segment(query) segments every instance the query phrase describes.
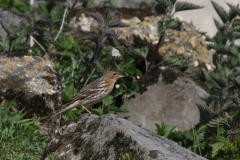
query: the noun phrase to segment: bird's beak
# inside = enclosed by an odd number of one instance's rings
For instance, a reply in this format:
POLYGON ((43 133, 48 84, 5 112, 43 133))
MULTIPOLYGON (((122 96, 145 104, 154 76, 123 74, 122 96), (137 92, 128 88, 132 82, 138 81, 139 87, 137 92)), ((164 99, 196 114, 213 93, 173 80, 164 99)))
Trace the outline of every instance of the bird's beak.
POLYGON ((119 75, 120 78, 127 77, 124 75, 119 75))

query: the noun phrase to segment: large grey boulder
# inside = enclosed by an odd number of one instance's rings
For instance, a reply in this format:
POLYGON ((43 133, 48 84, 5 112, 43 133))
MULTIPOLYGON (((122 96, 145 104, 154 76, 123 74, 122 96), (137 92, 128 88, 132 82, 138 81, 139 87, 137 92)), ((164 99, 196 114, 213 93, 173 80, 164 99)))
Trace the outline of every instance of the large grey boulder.
POLYGON ((160 124, 162 120, 167 124, 171 126, 177 126, 177 129, 183 131, 192 128, 193 125, 199 124, 206 123, 209 119, 206 114, 199 110, 196 104, 199 103, 203 104, 205 102, 201 98, 205 96, 207 93, 191 79, 178 77, 172 84, 165 84, 162 80, 162 76, 160 76, 158 83, 153 85, 149 87, 147 91, 142 94, 137 93, 135 97, 123 103, 122 107, 127 108, 130 112, 120 112, 116 114, 122 117, 130 117, 127 119, 137 125, 142 125, 142 127, 155 132, 156 128, 155 123, 159 123, 160 124))
POLYGON ((6 57, 8 56, 0 53, 0 103, 3 107, 4 102, 9 101, 7 102, 15 101, 20 109, 25 108, 25 111, 28 111, 27 117, 32 118, 34 117, 37 118, 45 116, 54 112, 60 108, 62 100, 61 93, 62 95, 62 89, 59 76, 54 67, 54 64, 50 61, 40 57, 25 56, 23 57, 6 57))
POLYGON ((206 159, 178 145, 174 142, 149 131, 139 127, 128 121, 112 114, 104 115, 100 117, 88 114, 80 117, 79 119, 66 124, 61 128, 58 135, 51 139, 42 155, 41 159, 48 160, 47 156, 53 153, 62 160, 64 159, 69 160, 118 160, 123 154, 130 153, 132 160, 200 160, 204 160, 206 159))

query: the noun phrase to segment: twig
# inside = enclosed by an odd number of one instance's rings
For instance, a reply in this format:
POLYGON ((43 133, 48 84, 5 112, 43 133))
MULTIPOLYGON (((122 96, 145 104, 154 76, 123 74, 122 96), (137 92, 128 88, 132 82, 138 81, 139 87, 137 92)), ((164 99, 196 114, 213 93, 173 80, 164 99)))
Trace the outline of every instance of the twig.
MULTIPOLYGON (((238 126, 240 117, 240 111, 239 111, 237 116, 234 128, 234 130, 236 130, 238 126)), ((233 135, 232 138, 232 143, 235 149, 236 146, 236 142, 235 144, 236 140, 236 135, 233 135)), ((234 154, 232 150, 230 157, 233 157, 234 154)))
POLYGON ((75 0, 74 4, 72 6, 70 11, 72 11, 78 1, 79 0, 75 0))
POLYGON ((151 69, 150 67, 151 67, 154 62, 156 58, 157 52, 162 41, 165 34, 166 29, 165 29, 159 38, 158 44, 157 45, 155 49, 155 51, 152 56, 150 62, 150 63, 144 75, 144 77, 142 81, 142 85, 145 85, 146 80, 149 74, 152 70, 154 68, 156 68, 156 66, 151 69))
MULTIPOLYGON (((65 8, 67 9, 65 9, 63 17, 62 22, 60 29, 58 33, 54 39, 54 41, 56 41, 60 34, 63 28, 63 25, 65 20, 66 14, 68 7, 65 8)), ((49 50, 51 50, 51 49, 53 45, 54 44, 51 44, 49 50)))
POLYGON ((150 69, 150 72, 154 69, 158 67, 159 66, 163 65, 163 62, 161 62, 155 65, 155 66, 150 69))
POLYGON ((38 44, 38 46, 40 46, 47 56, 48 54, 42 45, 33 37, 32 37, 34 42, 38 44))
POLYGON ((145 70, 146 72, 148 68, 147 59, 148 58, 144 57, 145 65, 145 70))
MULTIPOLYGON (((89 69, 93 61, 93 60, 97 53, 98 49, 100 46, 100 44, 96 44, 96 48, 95 49, 94 54, 88 63, 85 70, 80 78, 79 78, 78 83, 79 85, 82 79, 89 69)), ((79 89, 78 90, 79 92, 79 89)))
MULTIPOLYGON (((240 112, 239 112, 236 119, 234 130, 236 130, 238 126, 240 117, 240 112)), ((233 141, 233 146, 236 147, 235 140, 236 136, 235 134, 232 140, 233 140, 232 143, 233 141)))
POLYGON ((90 75, 85 83, 83 87, 85 86, 94 72, 96 68, 95 66, 94 68, 90 75))

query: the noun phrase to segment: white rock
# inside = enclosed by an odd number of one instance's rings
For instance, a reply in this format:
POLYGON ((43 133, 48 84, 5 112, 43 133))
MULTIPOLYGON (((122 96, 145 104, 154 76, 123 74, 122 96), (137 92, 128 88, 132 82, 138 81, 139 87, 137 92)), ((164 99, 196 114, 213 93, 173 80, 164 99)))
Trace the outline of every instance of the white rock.
POLYGON ((112 51, 112 56, 115 57, 120 57, 121 55, 119 51, 120 50, 118 50, 115 48, 113 48, 112 51))
POLYGON ((206 68, 209 70, 211 70, 212 67, 210 67, 212 66, 206 63, 206 68))
POLYGON ((121 85, 117 84, 116 83, 115 88, 119 89, 121 87, 119 86, 121 85))
POLYGON ((195 36, 191 38, 190 41, 193 48, 197 47, 196 46, 196 42, 197 38, 195 36))
POLYGON ((194 67, 196 67, 200 64, 199 63, 198 61, 194 61, 193 64, 194 67))

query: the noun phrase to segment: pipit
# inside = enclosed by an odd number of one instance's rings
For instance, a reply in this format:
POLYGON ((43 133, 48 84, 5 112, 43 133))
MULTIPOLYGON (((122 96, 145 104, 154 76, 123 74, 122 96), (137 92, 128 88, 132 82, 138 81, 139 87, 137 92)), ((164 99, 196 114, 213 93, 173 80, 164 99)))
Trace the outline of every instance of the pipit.
POLYGON ((92 105, 97 103, 101 101, 110 94, 113 88, 116 81, 120 78, 125 77, 125 76, 120 74, 120 73, 113 71, 108 71, 104 76, 89 84, 84 87, 73 97, 63 106, 63 108, 58 111, 53 115, 51 116, 47 122, 59 114, 69 109, 81 106, 88 112, 91 114, 93 114, 84 106, 92 105))

